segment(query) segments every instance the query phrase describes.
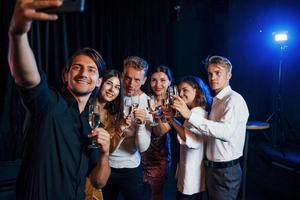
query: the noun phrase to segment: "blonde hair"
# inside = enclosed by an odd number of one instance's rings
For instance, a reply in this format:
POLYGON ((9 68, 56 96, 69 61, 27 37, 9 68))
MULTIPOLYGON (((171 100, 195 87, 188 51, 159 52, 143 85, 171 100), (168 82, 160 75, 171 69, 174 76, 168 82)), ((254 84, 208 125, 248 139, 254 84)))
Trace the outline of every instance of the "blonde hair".
POLYGON ((228 61, 230 60, 224 57, 220 56, 215 55, 217 56, 212 56, 207 58, 205 64, 206 69, 212 64, 216 64, 220 65, 225 68, 231 73, 232 71, 232 65, 230 61, 228 61))

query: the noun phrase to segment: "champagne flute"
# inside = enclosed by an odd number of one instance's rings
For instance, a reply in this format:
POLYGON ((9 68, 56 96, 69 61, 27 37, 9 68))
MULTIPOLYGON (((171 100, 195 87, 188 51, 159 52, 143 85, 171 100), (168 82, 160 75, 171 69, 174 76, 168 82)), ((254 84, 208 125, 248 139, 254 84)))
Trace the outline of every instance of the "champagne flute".
POLYGON ((179 95, 178 88, 176 85, 173 85, 174 95, 177 96, 179 95))
POLYGON ((132 112, 132 103, 131 98, 126 98, 124 101, 124 106, 123 110, 124 118, 126 118, 130 116, 132 112))
MULTIPOLYGON (((162 100, 162 112, 165 111, 169 111, 171 109, 170 104, 169 98, 168 97, 163 99, 162 100)), ((161 119, 163 123, 167 123, 168 121, 166 117, 162 114, 162 115, 161 119)))
POLYGON ((158 124, 155 120, 155 116, 157 113, 156 100, 154 95, 152 95, 147 99, 148 107, 148 108, 150 112, 151 115, 152 113, 153 120, 150 124, 150 126, 157 126, 158 124))
MULTIPOLYGON (((100 127, 101 122, 100 117, 100 107, 95 99, 93 99, 90 104, 89 107, 89 114, 88 119, 90 127, 93 129, 100 127)), ((88 146, 88 148, 100 148, 100 147, 97 143, 96 139, 95 138, 91 138, 91 142, 88 146)))
POLYGON ((131 97, 132 103, 132 107, 134 108, 138 108, 139 106, 140 101, 139 96, 133 96, 131 97))
MULTIPOLYGON (((139 106, 140 101, 140 97, 138 96, 133 96, 131 97, 132 105, 132 110, 134 110, 138 108, 139 106)), ((142 124, 142 123, 140 119, 135 118, 134 121, 136 124, 142 124)))
MULTIPOLYGON (((125 119, 131 115, 132 113, 132 103, 131 98, 125 98, 124 100, 123 111, 123 115, 124 119, 125 119)), ((130 126, 131 125, 126 125, 126 127, 123 131, 123 132, 127 130, 130 126)))
POLYGON ((174 100, 173 96, 172 98, 173 95, 178 96, 179 92, 178 94, 178 89, 176 85, 172 85, 174 86, 169 86, 167 90, 169 101, 170 99, 170 104, 172 105, 174 100))
MULTIPOLYGON (((169 101, 169 102, 171 106, 174 102, 174 98, 172 97, 173 95, 178 96, 179 94, 178 89, 176 85, 172 85, 174 86, 169 86, 167 90, 169 101)), ((179 117, 179 112, 176 110, 174 114, 174 117, 179 117)))

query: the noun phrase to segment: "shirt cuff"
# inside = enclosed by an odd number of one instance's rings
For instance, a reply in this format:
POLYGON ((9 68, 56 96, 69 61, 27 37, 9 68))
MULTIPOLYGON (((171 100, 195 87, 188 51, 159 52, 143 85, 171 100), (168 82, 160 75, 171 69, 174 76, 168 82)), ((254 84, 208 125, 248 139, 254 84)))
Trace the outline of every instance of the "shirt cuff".
POLYGON ((136 124, 136 128, 137 126, 140 130, 140 128, 145 128, 146 123, 142 123, 144 124, 136 124))

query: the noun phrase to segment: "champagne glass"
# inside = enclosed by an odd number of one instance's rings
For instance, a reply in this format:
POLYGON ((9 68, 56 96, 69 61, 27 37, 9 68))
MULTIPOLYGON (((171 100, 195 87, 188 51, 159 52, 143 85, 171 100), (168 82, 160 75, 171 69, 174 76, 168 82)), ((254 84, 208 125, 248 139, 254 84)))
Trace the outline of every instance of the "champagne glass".
MULTIPOLYGON (((93 129, 100 127, 101 122, 100 117, 100 107, 95 99, 93 99, 90 104, 89 107, 89 114, 88 119, 90 127, 93 129)), ((95 138, 91 138, 91 142, 88 146, 88 148, 100 148, 100 147, 97 143, 96 139, 95 138)))
POLYGON ((172 85, 174 86, 169 86, 167 90, 167 94, 170 101, 171 106, 172 105, 174 100, 175 99, 171 96, 173 95, 178 96, 179 92, 178 94, 178 89, 176 85, 172 85))
MULTIPOLYGON (((131 98, 125 98, 124 100, 123 111, 123 115, 124 119, 125 119, 131 115, 132 113, 132 103, 131 98)), ((123 131, 123 132, 127 130, 130 126, 131 125, 126 125, 126 127, 123 131)))
MULTIPOLYGON (((167 90, 169 101, 169 102, 171 106, 174 102, 174 97, 173 99, 172 95, 178 96, 179 94, 178 89, 176 85, 172 85, 174 86, 169 86, 167 90)), ((174 117, 179 117, 179 112, 176 110, 174 114, 174 117)))
POLYGON ((124 106, 123 110, 124 118, 126 118, 130 116, 132 112, 132 103, 131 98, 126 98, 124 101, 124 106))
MULTIPOLYGON (((133 96, 131 97, 132 105, 132 110, 134 110, 138 108, 139 106, 140 101, 140 97, 138 96, 133 96)), ((140 119, 135 118, 134 121, 136 124, 142 124, 142 123, 140 119)))
POLYGON ((134 108, 138 108, 139 106, 140 100, 139 96, 133 96, 131 97, 132 103, 132 107, 134 108))
POLYGON ((173 87, 174 93, 174 95, 178 96, 179 95, 178 88, 175 84, 173 87))
MULTIPOLYGON (((171 110, 169 98, 168 97, 163 99, 162 100, 162 111, 167 111, 171 110)), ((162 114, 162 115, 161 119, 163 123, 167 123, 168 121, 166 117, 162 114)))
POLYGON ((153 120, 150 124, 150 126, 157 126, 158 124, 155 120, 155 115, 156 115, 158 110, 157 109, 156 104, 156 100, 154 95, 152 95, 147 99, 148 107, 148 108, 150 112, 151 115, 152 113, 153 120))

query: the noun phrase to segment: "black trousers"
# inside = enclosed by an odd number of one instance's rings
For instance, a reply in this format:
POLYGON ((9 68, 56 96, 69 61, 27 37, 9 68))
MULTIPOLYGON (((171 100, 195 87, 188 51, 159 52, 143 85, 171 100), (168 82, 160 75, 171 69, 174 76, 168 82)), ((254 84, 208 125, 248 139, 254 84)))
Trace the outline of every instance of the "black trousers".
POLYGON ((203 192, 195 193, 197 194, 187 195, 182 193, 178 191, 177 190, 176 199, 177 200, 203 200, 203 192))
POLYGON ((105 200, 117 200, 119 195, 121 194, 124 200, 142 200, 143 198, 143 193, 142 195, 143 189, 142 174, 141 167, 136 167, 138 168, 120 168, 122 169, 111 168, 111 174, 106 185, 102 190, 103 196, 105 200))

